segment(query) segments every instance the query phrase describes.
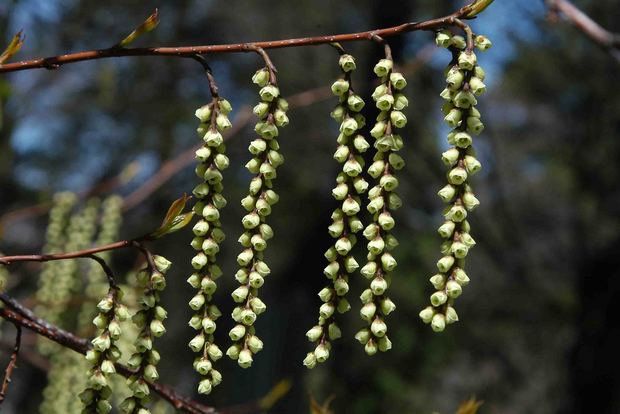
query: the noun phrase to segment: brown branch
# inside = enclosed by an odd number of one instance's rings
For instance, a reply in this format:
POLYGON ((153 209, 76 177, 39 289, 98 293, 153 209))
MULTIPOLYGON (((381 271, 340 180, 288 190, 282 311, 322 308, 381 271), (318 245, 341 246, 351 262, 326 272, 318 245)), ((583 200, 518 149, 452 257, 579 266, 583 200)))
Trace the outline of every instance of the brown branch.
MULTIPOLYGON (((26 328, 63 346, 85 355, 90 348, 90 344, 87 339, 78 337, 46 322, 36 317, 29 318, 17 310, 12 308, 15 301, 5 302, 12 309, 4 308, 0 309, 0 316, 16 325, 26 328)), ((152 383, 147 382, 149 387, 156 393, 166 400, 177 409, 193 414, 217 414, 215 408, 205 406, 188 398, 180 396, 170 387, 164 384, 152 383)), ((135 373, 126 367, 117 364, 117 370, 122 376, 129 377, 135 373)), ((3 302, 6 295, 2 295, 3 302)))
POLYGON ((474 2, 447 16, 420 22, 406 23, 392 27, 362 32, 312 37, 295 38, 291 39, 232 44, 168 47, 130 48, 113 48, 85 51, 0 65, 0 73, 11 72, 38 68, 55 69, 63 65, 83 61, 115 57, 136 56, 159 56, 191 58, 197 55, 216 53, 248 52, 260 49, 272 49, 327 44, 337 42, 346 42, 370 40, 373 35, 387 37, 414 31, 435 30, 449 26, 462 27, 457 23, 457 19, 470 19, 469 15, 472 11, 474 2))
POLYGON ((131 246, 136 247, 136 241, 132 240, 123 240, 108 244, 77 251, 54 254, 30 255, 26 255, 4 256, 0 257, 0 264, 7 265, 17 262, 31 261, 32 262, 43 262, 87 257, 92 258, 91 256, 97 253, 129 247, 131 246))
POLYGON ((6 368, 4 377, 0 391, 0 404, 4 403, 8 389, 11 379, 12 374, 16 366, 21 344, 22 329, 20 325, 16 323, 14 323, 16 330, 15 344, 8 364, 6 368))
POLYGON ((607 30, 568 0, 545 0, 550 12, 555 17, 561 14, 570 23, 594 42, 607 51, 620 63, 620 34, 614 33, 607 30))

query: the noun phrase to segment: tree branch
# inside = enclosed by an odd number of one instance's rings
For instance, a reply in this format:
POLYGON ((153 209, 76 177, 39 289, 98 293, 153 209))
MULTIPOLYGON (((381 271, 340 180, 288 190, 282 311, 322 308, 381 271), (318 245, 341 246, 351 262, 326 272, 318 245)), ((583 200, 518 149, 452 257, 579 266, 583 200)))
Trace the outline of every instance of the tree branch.
POLYGON ((12 373, 16 366, 21 344, 21 338, 22 330, 20 324, 14 323, 16 330, 15 344, 8 364, 6 368, 4 377, 0 391, 0 405, 4 402, 8 389, 11 379, 12 373))
MULTIPOLYGON (((87 339, 78 337, 71 333, 67 332, 36 317, 29 311, 24 312, 25 309, 19 305, 19 309, 12 308, 18 303, 4 294, 0 294, 0 298, 8 307, 0 309, 0 316, 18 326, 26 328, 59 344, 64 347, 71 349, 79 353, 84 354, 90 349, 90 344, 87 339)), ((217 414, 216 408, 205 406, 188 398, 183 397, 178 394, 170 387, 166 385, 155 383, 148 383, 149 387, 156 393, 166 400, 177 409, 193 414, 217 414)), ((117 364, 117 372, 126 377, 133 375, 133 371, 124 366, 117 364)))
POLYGON ((427 30, 435 30, 449 26, 462 28, 457 19, 469 19, 475 17, 475 6, 480 1, 475 1, 470 4, 447 16, 420 22, 411 22, 392 27, 354 33, 288 39, 245 43, 195 46, 132 48, 121 48, 115 47, 104 49, 85 51, 0 65, 0 73, 4 73, 38 68, 55 69, 63 65, 83 61, 115 57, 136 56, 161 56, 191 58, 195 59, 197 55, 216 53, 252 52, 259 50, 327 44, 337 42, 347 42, 367 40, 371 40, 373 36, 387 37, 409 32, 427 30))
POLYGON ((577 29, 584 34, 594 42, 606 50, 620 63, 620 34, 615 33, 608 31, 568 0, 545 0, 550 13, 557 15, 560 14, 577 29))

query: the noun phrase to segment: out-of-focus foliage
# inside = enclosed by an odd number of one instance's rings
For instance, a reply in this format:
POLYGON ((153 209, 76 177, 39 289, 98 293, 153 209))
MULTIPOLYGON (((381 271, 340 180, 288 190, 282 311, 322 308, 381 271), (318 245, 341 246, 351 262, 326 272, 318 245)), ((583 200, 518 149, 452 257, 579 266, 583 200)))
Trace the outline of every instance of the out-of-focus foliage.
MULTIPOLYGON (((262 397, 283 377, 291 377, 293 388, 270 412, 275 413, 309 412, 308 392, 321 402, 334 395, 329 411, 358 414, 450 412, 472 394, 486 401, 480 413, 614 413, 620 411, 620 386, 616 354, 620 344, 620 326, 615 322, 620 291, 620 100, 617 63, 571 27, 546 22, 542 2, 495 2, 472 22, 476 31, 493 38, 495 48, 480 58, 488 73, 488 94, 480 101, 487 129, 478 141, 478 154, 486 168, 473 180, 482 203, 471 221, 478 244, 468 262, 471 283, 459 306, 460 322, 441 336, 428 331, 416 316, 428 299, 427 278, 433 268, 442 208, 434 193, 445 179, 439 155, 443 148, 439 92, 442 88, 442 68, 450 59, 440 49, 408 79, 407 95, 410 99, 403 157, 408 160, 399 189, 405 206, 398 213, 399 264, 391 289, 398 310, 390 321, 392 351, 369 359, 352 337, 362 324, 354 311, 343 322, 343 338, 334 347, 329 362, 308 373, 300 363, 309 348, 303 333, 314 321, 324 262, 322 255, 331 240, 325 230, 335 203, 329 195, 338 166, 333 160, 335 128, 329 116, 334 100, 290 110, 290 125, 279 137, 286 163, 279 169, 276 189, 281 196, 271 218, 275 234, 267 254, 273 274, 261 292, 270 307, 257 324, 266 345, 251 370, 240 370, 230 360, 220 364, 226 381, 203 402, 223 407, 262 397)), ((209 99, 203 68, 191 60, 144 57, 102 60, 66 66, 54 71, 36 70, 1 76, 0 102, 3 109, 0 137, 0 214, 49 200, 55 191, 87 189, 119 173, 131 162, 141 166, 135 178, 115 190, 125 196, 155 172, 162 162, 195 144, 194 109, 209 99)), ((207 44, 356 31, 439 15, 460 7, 464 2, 442 1, 227 1, 182 0, 161 4, 159 28, 136 42, 152 45, 207 44)), ((20 27, 28 34, 19 58, 110 46, 124 37, 157 3, 148 1, 54 1, 20 0, 0 3, 0 33, 5 44, 20 27)), ((162 300, 169 312, 166 335, 160 341, 162 381, 175 385, 184 394, 193 395, 197 380, 186 344, 193 334, 187 324, 192 288, 183 282, 190 273, 190 231, 179 231, 153 243, 174 262, 162 300)), ((280 89, 284 96, 327 84, 338 74, 333 52, 328 46, 275 50, 270 53, 279 70, 280 89)), ((172 201, 195 185, 192 168, 186 168, 141 205, 125 212, 121 237, 134 237, 153 230, 172 201)), ((254 54, 208 56, 221 90, 238 110, 252 103, 254 94, 249 78, 262 64, 254 54)), ((227 143, 231 166, 224 174, 228 204, 221 224, 233 234, 240 232, 241 200, 250 177, 243 166, 253 132, 247 127, 227 143)), ((2 412, 35 413, 40 403, 47 376, 24 354, 2 412)), ((4 223, 0 251, 9 254, 41 251, 46 219, 36 217, 4 223)), ((221 245, 221 266, 225 271, 215 299, 226 316, 231 312, 237 242, 232 236, 221 245)), ((368 103, 372 64, 383 50, 367 42, 345 45, 357 58, 356 89, 368 103)), ((7 288, 27 305, 32 303, 38 265, 12 266, 7 288)), ((620 3, 614 0, 575 1, 604 26, 619 32, 620 3)), ((434 41, 430 33, 417 33, 391 39, 397 65, 410 62, 423 46, 434 41)), ((114 253, 112 264, 119 275, 133 268, 136 256, 129 252, 114 253)), ((364 281, 352 280, 352 295, 359 295, 364 281)), ((33 339, 24 340, 24 350, 34 352, 33 339)), ((218 329, 219 341, 226 344, 226 329, 218 329)), ((11 335, 2 336, 3 351, 11 335)))

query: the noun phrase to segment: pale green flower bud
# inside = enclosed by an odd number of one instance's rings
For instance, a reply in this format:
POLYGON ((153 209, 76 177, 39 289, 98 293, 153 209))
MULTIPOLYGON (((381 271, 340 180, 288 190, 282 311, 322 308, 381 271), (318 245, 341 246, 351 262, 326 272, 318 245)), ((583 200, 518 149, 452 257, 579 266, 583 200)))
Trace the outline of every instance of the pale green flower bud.
POLYGON ((385 298, 380 301, 380 307, 381 311, 384 315, 388 315, 396 309, 396 306, 392 300, 388 298, 385 298))
POLYGON ((483 123, 481 122, 479 118, 473 117, 468 117, 466 123, 467 121, 467 127, 470 132, 476 135, 478 135, 483 132, 484 128, 485 128, 483 123))
POLYGON ((360 210, 360 206, 358 202, 354 199, 352 197, 348 197, 343 203, 342 205, 342 209, 344 213, 348 216, 351 216, 357 214, 360 210))
POLYGON ((352 71, 356 69, 356 65, 354 57, 348 54, 344 54, 340 56, 339 61, 339 65, 344 72, 348 72, 352 71))
POLYGON ((373 279, 370 285, 370 288, 373 294, 377 296, 381 296, 387 289, 388 285, 386 280, 380 277, 378 277, 373 279))
POLYGON ((262 314, 266 310, 266 306, 264 302, 260 299, 256 297, 255 297, 251 299, 249 303, 250 307, 255 314, 258 315, 262 314))
POLYGON ((369 278, 373 277, 376 273, 377 269, 377 264, 378 263, 370 261, 372 262, 368 262, 365 266, 364 265, 360 271, 360 272, 364 277, 369 278))
POLYGON ((344 296, 349 290, 349 286, 345 279, 339 278, 334 281, 334 288, 338 296, 344 296))
POLYGON ((205 105, 195 110, 195 115, 201 122, 205 123, 209 121, 212 113, 210 105, 205 105))
POLYGON ((468 253, 469 249, 470 248, 463 243, 459 242, 453 242, 451 248, 451 252, 453 253, 456 258, 461 259, 466 257, 468 253))
POLYGON ((212 368, 212 363, 209 359, 202 357, 204 358, 199 358, 195 359, 194 364, 194 368, 199 374, 203 375, 207 375, 212 368))
POLYGON ((244 301, 247 297, 249 293, 249 290, 247 286, 240 286, 236 289, 235 289, 231 295, 233 299, 236 303, 240 303, 244 301))
POLYGON ((455 142, 455 145, 461 148, 466 148, 472 145, 472 138, 468 133, 464 132, 458 132, 460 133, 455 134, 454 138, 455 142))
POLYGON ((269 71, 265 68, 259 70, 254 74, 251 81, 261 87, 266 86, 269 81, 270 78, 269 71))
POLYGON ((250 351, 254 354, 258 353, 259 352, 263 349, 263 342, 255 335, 251 335, 247 341, 247 345, 250 351))
POLYGON ((191 348, 193 352, 198 352, 202 350, 204 346, 205 342, 205 338, 203 334, 201 333, 197 335, 196 335, 188 344, 190 348, 191 348))
POLYGON ((260 234, 255 234, 251 239, 251 243, 255 250, 258 251, 263 251, 267 247, 267 243, 264 239, 260 234))
POLYGON ((467 155, 464 159, 465 166, 467 170, 470 175, 473 175, 479 171, 480 171, 482 167, 479 161, 474 157, 473 156, 467 155))
POLYGON ((336 310, 341 314, 342 314, 350 310, 351 307, 348 301, 344 298, 340 298, 338 301, 336 310))
POLYGON ((405 115, 400 111, 393 110, 390 114, 390 119, 393 125, 397 127, 398 128, 403 128, 407 123, 407 119, 405 115))
POLYGON ((458 63, 459 67, 460 68, 464 70, 473 70, 476 65, 477 61, 476 55, 474 53, 468 52, 461 52, 459 55, 458 59, 458 63))
POLYGON ((355 112, 359 112, 364 108, 365 104, 365 103, 361 97, 357 95, 350 95, 347 100, 347 104, 350 110, 355 112))
POLYGON ((480 203, 473 193, 468 191, 462 196, 463 203, 467 209, 471 211, 481 204, 480 203))
POLYGON ((270 269, 265 262, 261 261, 257 261, 255 264, 255 269, 261 276, 265 277, 269 275, 271 271, 270 269))
POLYGON ((328 278, 333 279, 337 276, 339 270, 340 264, 336 261, 334 261, 330 263, 324 268, 324 273, 328 278))
POLYGON ((244 349, 239 353, 238 362, 237 360, 238 364, 241 368, 249 368, 252 364, 253 360, 252 356, 252 352, 248 349, 244 349))
POLYGON ((267 102, 271 102, 280 95, 279 89, 276 86, 272 85, 267 85, 263 87, 260 89, 259 94, 262 100, 267 102))
POLYGON ((328 302, 332 300, 334 296, 333 291, 332 289, 325 287, 327 288, 323 288, 318 294, 318 295, 323 302, 328 302))
POLYGON ((242 349, 240 345, 234 344, 228 348, 226 353, 228 357, 234 360, 237 360, 242 349))
POLYGON ((451 128, 455 128, 460 124, 462 117, 462 111, 456 108, 452 108, 445 117, 444 120, 451 128))
POLYGON ((403 75, 400 73, 394 72, 390 74, 390 81, 393 87, 397 90, 401 90, 405 88, 407 84, 407 82, 403 75))
POLYGON ((217 116, 216 121, 217 128, 221 131, 227 130, 228 129, 232 127, 232 125, 230 121, 226 115, 222 113, 217 116))
POLYGON ((249 281, 250 285, 254 288, 261 288, 264 283, 264 278, 257 272, 251 272, 249 277, 249 281))
POLYGON ((334 246, 339 254, 343 256, 348 254, 351 250, 352 248, 352 244, 350 239, 346 237, 341 237, 341 238, 337 240, 334 246))
POLYGON ((330 114, 331 117, 338 122, 342 122, 346 113, 345 108, 341 105, 337 105, 330 114))
POLYGON ((448 220, 451 220, 456 222, 460 222, 464 220, 467 216, 467 210, 462 206, 456 205, 451 207, 445 215, 444 217, 448 220))
POLYGON ((95 337, 91 342, 93 346, 93 348, 97 351, 103 352, 109 348, 111 343, 109 335, 104 333, 99 336, 95 337))
POLYGON ((474 94, 474 95, 479 96, 486 92, 486 86, 481 79, 478 78, 474 76, 470 79, 469 83, 470 89, 474 94))
POLYGON ((336 324, 337 323, 331 323, 328 327, 328 335, 330 340, 334 340, 338 339, 342 337, 342 333, 340 329, 336 324))
POLYGON ((455 148, 452 148, 442 153, 442 160, 446 165, 450 166, 454 166, 458 161, 459 160, 460 154, 459 150, 455 148))
POLYGON ((220 132, 211 130, 210 130, 204 135, 203 139, 208 146, 213 147, 219 147, 223 142, 223 137, 220 132))
MULTIPOLYGON (((204 162, 209 158, 211 154, 211 150, 207 147, 202 147, 195 151, 195 158, 200 161, 204 162)), ((199 174, 202 175, 204 174, 199 174)))
POLYGON ((476 105, 477 101, 474 94, 468 91, 459 91, 454 97, 453 101, 456 107, 466 109, 476 105))
POLYGON ((377 318, 372 322, 371 327, 371 331, 375 337, 384 337, 387 332, 387 326, 384 321, 379 318, 377 318))
POLYGON ((100 301, 97 305, 97 307, 102 313, 106 313, 112 310, 114 306, 114 301, 112 297, 110 296, 106 296, 105 298, 100 301))
POLYGON ((322 344, 319 344, 315 349, 314 354, 316 358, 317 362, 321 363, 326 361, 329 357, 329 351, 328 347, 322 344))
POLYGON ((445 285, 446 279, 445 275, 441 274, 437 274, 433 276, 430 279, 431 284, 436 288, 434 289, 440 290, 444 289, 445 285))
POLYGON ((456 68, 452 68, 448 73, 446 80, 447 88, 451 91, 455 91, 460 89, 463 84, 464 78, 464 73, 456 68))
POLYGON ((93 325, 99 329, 104 329, 107 327, 108 323, 108 318, 105 314, 101 313, 100 313, 92 320, 93 325))
POLYGON ((242 218, 242 223, 245 229, 253 229, 257 227, 260 223, 260 216, 256 213, 253 212, 246 215, 242 218))
POLYGON ((454 93, 447 88, 446 88, 440 93, 440 97, 446 101, 451 102, 454 96, 454 93))
POLYGON ((259 171, 261 163, 260 159, 256 158, 254 158, 247 162, 245 166, 248 171, 253 174, 257 174, 259 171))
POLYGON ((359 128, 359 125, 357 121, 353 118, 346 118, 341 124, 339 130, 346 136, 350 136, 354 134, 359 128))
POLYGON ((445 292, 441 291, 436 291, 438 292, 433 293, 430 298, 431 304, 436 307, 439 306, 443 305, 447 301, 448 297, 445 292))
POLYGON ((229 159, 226 155, 222 154, 217 154, 214 158, 214 163, 219 170, 223 170, 229 167, 229 159))
POLYGON ((377 99, 388 92, 388 89, 386 85, 382 83, 383 84, 378 85, 373 92, 372 95, 373 100, 375 100, 377 99))
POLYGON ((386 127, 386 123, 382 121, 378 121, 373 127, 370 132, 371 136, 375 138, 380 138, 384 136, 385 131, 386 127))
POLYGON ((376 107, 382 111, 387 111, 391 109, 393 104, 394 104, 394 100, 393 96, 389 94, 385 94, 380 97, 376 100, 376 107))
POLYGON ((398 179, 394 176, 390 174, 386 174, 381 177, 379 182, 380 186, 384 188, 387 191, 393 191, 398 187, 399 183, 398 179))
POLYGON ((246 329, 244 325, 238 324, 229 331, 229 337, 234 341, 238 341, 242 339, 245 335, 246 333, 246 329))
POLYGON ((459 319, 457 314, 455 310, 452 306, 448 306, 445 314, 446 324, 452 324, 458 321, 459 319))
POLYGON ((263 138, 269 140, 280 135, 276 125, 271 123, 265 122, 258 122, 255 127, 255 131, 263 138))
POLYGON ((385 241, 379 236, 369 241, 370 242, 366 245, 371 254, 377 255, 383 252, 383 251, 385 247, 385 241))
POLYGON ((451 33, 450 33, 446 31, 441 31, 439 32, 438 32, 435 40, 437 45, 437 46, 446 48, 450 46, 452 37, 451 33))
POLYGON ((201 326, 203 330, 206 334, 211 334, 215 332, 216 328, 216 323, 210 318, 206 317, 204 318, 203 318, 201 322, 201 326))
POLYGON ((311 353, 307 353, 307 354, 303 361, 303 365, 309 369, 311 369, 315 367, 317 362, 316 357, 314 353, 310 352, 311 353))
POLYGON ((374 318, 376 311, 376 305, 372 302, 370 302, 363 305, 360 311, 360 315, 363 320, 370 321, 374 318))
POLYGON ((369 340, 366 344, 364 348, 367 355, 372 356, 376 354, 378 350, 378 348, 376 344, 373 340, 369 340))
POLYGON ((379 214, 377 221, 383 230, 389 230, 393 229, 395 225, 395 221, 394 219, 389 212, 383 212, 379 214))
POLYGON ((264 118, 267 114, 269 110, 269 104, 265 102, 262 102, 258 104, 253 108, 253 113, 260 119, 264 118))
POLYGON ((454 167, 448 174, 448 180, 450 184, 457 185, 461 185, 467 180, 468 176, 467 172, 464 168, 460 167, 454 167))
POLYGON ((492 47, 492 43, 489 39, 482 35, 477 35, 474 39, 475 45, 479 50, 484 51, 488 50, 492 47))
POLYGON ((388 75, 392 69, 393 67, 393 61, 390 59, 382 59, 375 65, 374 70, 375 74, 379 77, 383 77, 388 75))
POLYGON ((342 233, 344 229, 344 222, 340 220, 331 224, 328 228, 329 235, 335 238, 340 236, 342 233))
POLYGON ((474 76, 478 78, 483 81, 485 80, 486 76, 485 72, 482 67, 478 66, 477 65, 474 69, 474 76))
POLYGON ((344 259, 344 263, 346 271, 349 273, 351 273, 356 270, 359 266, 358 262, 356 260, 353 256, 349 256, 344 259))
POLYGON ((209 205, 205 206, 202 212, 203 217, 208 221, 216 221, 219 219, 220 215, 218 209, 213 206, 209 204, 209 205))
POLYGON ((253 311, 249 309, 246 309, 242 311, 240 316, 241 320, 241 321, 244 325, 249 326, 253 324, 256 320, 257 316, 256 315, 253 311))
POLYGON ((461 241, 470 248, 476 245, 476 243, 472 236, 468 233, 461 233, 461 241))
POLYGON ((338 96, 342 95, 348 91, 350 86, 348 81, 344 79, 338 79, 333 83, 331 87, 332 93, 338 96))
POLYGON ((259 226, 259 230, 260 234, 263 238, 263 239, 268 240, 272 238, 274 234, 272 229, 268 224, 264 223, 259 226))
POLYGON ((384 270, 389 272, 395 269, 397 265, 397 263, 393 256, 389 253, 388 254, 387 252, 382 254, 381 259, 382 266, 384 270))
POLYGON ((345 145, 340 145, 335 152, 333 156, 334 159, 340 163, 342 163, 346 161, 349 156, 350 152, 349 147, 345 145))
POLYGON ((248 148, 249 152, 255 155, 264 152, 267 148, 267 144, 265 140, 258 138, 251 142, 248 148))
POLYGON ((445 317, 442 313, 438 313, 433 316, 431 323, 431 328, 432 328, 434 332, 442 332, 445 328, 446 322, 445 317))
POLYGON ((111 339, 115 340, 119 339, 119 338, 121 334, 121 328, 120 324, 117 320, 113 320, 109 323, 108 327, 108 331, 110 335, 111 339))
POLYGON ((369 186, 368 182, 361 177, 357 177, 353 180, 354 182, 354 187, 356 191, 358 194, 362 194, 366 192, 369 186))
POLYGON ((454 264, 455 260, 454 257, 447 255, 448 256, 443 256, 437 263, 437 267, 440 272, 442 273, 446 273, 451 269, 454 264))
POLYGON ((451 221, 447 221, 439 227, 438 232, 443 238, 447 238, 451 237, 453 233, 456 226, 457 225, 453 222, 451 221))
POLYGON ((462 293, 462 289, 461 285, 457 282, 453 280, 449 280, 446 285, 446 289, 448 296, 452 298, 456 298, 460 296, 462 293))
POLYGON ((289 119, 285 112, 279 109, 275 111, 274 118, 277 126, 279 127, 283 127, 289 124, 289 119))
POLYGON ((347 184, 343 183, 339 183, 332 191, 332 196, 337 200, 344 200, 346 196, 347 197, 349 190, 347 184))
POLYGON ((335 308, 333 304, 329 302, 322 304, 319 309, 319 314, 322 318, 327 319, 331 317, 335 311, 335 308))
POLYGON ((368 170, 369 175, 374 178, 378 178, 383 172, 385 168, 385 162, 382 160, 377 160, 372 163, 368 170))
POLYGON ((427 324, 430 323, 433 318, 435 314, 435 310, 430 306, 428 306, 419 313, 419 317, 421 318, 423 322, 427 324))
POLYGON ((264 199, 258 199, 256 203, 256 209, 259 215, 265 217, 271 214, 271 207, 269 203, 264 199))
POLYGON ((374 295, 372 290, 370 289, 365 289, 360 296, 360 299, 363 304, 369 303, 373 301, 374 299, 374 295))
POLYGON ((306 335, 308 339, 310 342, 314 342, 318 341, 321 337, 323 333, 323 329, 320 325, 315 325, 314 327, 307 331, 306 335))
POLYGON ((192 298, 189 303, 190 308, 196 311, 200 309, 204 305, 205 301, 205 296, 200 293, 199 293, 192 298))

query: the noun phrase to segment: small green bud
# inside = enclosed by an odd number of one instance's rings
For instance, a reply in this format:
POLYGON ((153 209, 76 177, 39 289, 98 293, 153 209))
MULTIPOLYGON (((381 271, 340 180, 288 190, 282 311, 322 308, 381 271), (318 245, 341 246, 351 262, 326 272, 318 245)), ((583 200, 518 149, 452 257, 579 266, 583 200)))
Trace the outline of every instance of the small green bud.
POLYGON ((381 277, 378 277, 373 279, 370 285, 370 288, 373 294, 377 296, 381 296, 387 290, 388 286, 387 281, 381 277))
POLYGON ((350 136, 352 135, 360 128, 358 122, 353 118, 346 118, 341 124, 339 130, 346 136, 350 136))
POLYGON ((362 344, 365 345, 370 340, 371 336, 370 331, 367 329, 362 329, 356 333, 355 338, 357 340, 362 344))
POLYGON ((255 335, 251 335, 247 341, 247 345, 250 351, 254 354, 258 353, 259 352, 263 349, 263 342, 255 335))
POLYGON ((376 354, 378 350, 378 348, 375 342, 371 340, 369 340, 366 344, 364 349, 367 354, 367 355, 372 356, 376 354))
POLYGON ((333 279, 337 276, 340 266, 338 261, 334 261, 330 263, 324 268, 324 273, 329 279, 333 279))
POLYGON ((472 192, 466 191, 462 198, 463 202, 463 203, 467 209, 471 211, 481 204, 480 203, 479 201, 472 192))
POLYGON ((356 65, 354 57, 348 54, 344 54, 340 56, 339 61, 339 65, 344 72, 348 72, 352 71, 356 69, 356 65))
POLYGON ((476 105, 477 101, 473 93, 469 91, 459 91, 454 97, 453 101, 456 107, 466 109, 476 105))
POLYGON ((321 363, 325 361, 329 358, 329 350, 326 345, 320 344, 315 348, 314 354, 316 358, 317 362, 321 363))
POLYGON ((388 272, 389 272, 395 269, 397 265, 397 263, 393 256, 390 253, 384 252, 381 257, 381 261, 383 269, 388 272))
POLYGON ((382 111, 387 111, 391 109, 393 104, 394 104, 394 100, 393 96, 389 94, 385 94, 380 97, 376 100, 376 107, 382 111))
POLYGON ((467 211, 463 206, 457 205, 453 205, 444 216, 447 220, 451 220, 457 222, 462 222, 467 216, 467 211))
POLYGON ((347 100, 347 104, 350 110, 355 112, 359 112, 364 108, 365 104, 364 100, 359 96, 354 94, 349 96, 347 100))
POLYGON ((360 315, 362 319, 367 321, 371 321, 375 315, 376 311, 376 305, 372 302, 364 304, 360 311, 360 315))
POLYGON ((344 296, 349 290, 349 286, 345 279, 339 278, 334 281, 334 288, 338 296, 344 296))
POLYGON ((381 337, 377 340, 377 344, 379 351, 384 352, 386 352, 392 348, 392 343, 386 334, 385 336, 381 337))
POLYGON ((478 78, 474 76, 470 79, 469 83, 470 89, 474 94, 474 95, 479 96, 486 92, 486 86, 481 79, 478 78))
POLYGON ((460 70, 456 68, 452 68, 448 73, 446 80, 447 88, 451 91, 455 91, 460 89, 463 84, 464 78, 464 73, 460 70))
POLYGON ((342 95, 348 91, 350 86, 348 81, 344 79, 338 79, 333 83, 331 87, 332 93, 338 96, 342 95))
POLYGON ((452 298, 456 298, 460 296, 462 293, 462 289, 461 285, 457 282, 453 280, 449 280, 446 285, 446 289, 448 296, 452 298))
POLYGON ((439 227, 438 232, 443 238, 447 238, 451 237, 453 233, 456 226, 457 225, 453 222, 451 221, 447 221, 439 227))
POLYGON ((249 290, 247 286, 239 286, 238 288, 233 291, 231 295, 233 299, 236 303, 240 303, 244 301, 247 297, 249 293, 249 290))
POLYGON ((276 86, 272 85, 267 85, 263 87, 260 89, 259 94, 262 100, 267 102, 271 102, 280 95, 279 89, 276 86))
POLYGON ((460 167, 454 167, 448 174, 448 180, 450 184, 457 185, 461 185, 467 180, 468 176, 467 172, 464 168, 460 167))
POLYGON ((208 146, 213 147, 219 147, 223 142, 223 137, 220 132, 211 130, 210 130, 208 131, 207 131, 203 138, 204 141, 208 146))
POLYGON ((427 324, 431 322, 435 314, 435 310, 430 306, 428 306, 419 313, 419 317, 421 318, 423 322, 427 324))
POLYGON ((372 277, 376 274, 377 268, 377 264, 378 263, 370 261, 372 262, 368 262, 365 266, 364 265, 360 271, 361 274, 368 279, 372 277))
POLYGON ((375 138, 380 138, 384 136, 386 127, 386 123, 382 121, 378 121, 373 127, 370 132, 371 136, 375 138))
POLYGON ((318 294, 318 295, 323 302, 328 302, 332 300, 334 296, 333 291, 332 289, 325 287, 327 288, 323 288, 318 294))
POLYGON ((387 326, 383 320, 379 318, 376 318, 371 324, 371 331, 375 337, 384 337, 387 332, 387 326))
POLYGON ((453 36, 451 40, 451 45, 458 49, 462 49, 461 50, 466 48, 466 42, 463 36, 457 35, 458 36, 453 36))
POLYGON ((204 346, 205 342, 205 338, 203 334, 201 333, 200 333, 194 337, 188 344, 190 348, 191 348, 193 352, 198 352, 202 350, 204 346))
POLYGON ((394 72, 390 74, 390 81, 393 87, 397 90, 401 90, 405 88, 407 84, 406 80, 402 74, 397 72, 394 72))
POLYGON ((438 313, 433 316, 431 323, 431 328, 432 328, 434 332, 442 332, 445 328, 446 322, 445 317, 442 313, 438 313))
POLYGON ((269 71, 265 68, 259 70, 254 74, 251 81, 261 87, 264 87, 269 82, 270 76, 269 71))
POLYGON ((382 59, 375 65, 374 70, 375 74, 379 77, 383 77, 388 75, 391 71, 393 67, 393 61, 390 59, 382 59))
POLYGON ((200 294, 196 294, 190 301, 189 304, 190 308, 196 311, 202 308, 206 300, 203 294, 199 293, 200 294))
POLYGON ((454 257, 447 255, 449 256, 444 256, 437 262, 437 266, 438 270, 442 273, 446 273, 451 269, 454 264, 455 260, 454 257))
POLYGON ((205 123, 209 121, 212 113, 210 105, 205 105, 195 110, 195 115, 201 122, 205 123))
POLYGON ((389 212, 383 212, 379 214, 377 222, 381 227, 382 229, 387 231, 393 229, 395 225, 395 221, 389 212))
POLYGON ((402 128, 407 125, 407 120, 406 116, 400 111, 394 110, 390 113, 390 119, 393 125, 397 127, 398 128, 402 128))
POLYGON ((337 303, 337 305, 336 310, 341 314, 345 313, 349 311, 351 307, 349 302, 344 298, 340 298, 337 303))
POLYGON ((110 342, 110 337, 109 335, 104 333, 94 338, 91 342, 94 350, 102 352, 110 348, 111 340, 110 342))
POLYGON ((459 55, 458 59, 458 63, 459 67, 460 68, 464 70, 473 70, 476 65, 477 61, 475 53, 471 52, 461 52, 459 55))
POLYGON ((256 320, 257 316, 252 310, 248 309, 244 309, 240 314, 240 318, 242 323, 247 326, 251 326, 256 320))
POLYGON ((436 291, 438 292, 433 293, 430 298, 431 304, 436 307, 443 305, 447 301, 448 297, 445 292, 441 291, 436 291))
POLYGON ((207 317, 206 317, 201 320, 201 326, 203 330, 206 334, 212 334, 216 329, 216 324, 211 318, 207 317))
POLYGON ((331 323, 328 327, 328 335, 330 340, 334 340, 338 339, 342 337, 342 333, 340 329, 336 324, 337 323, 331 323))
POLYGON ((452 306, 448 306, 446 310, 445 318, 446 320, 446 324, 452 324, 458 321, 459 319, 457 314, 455 310, 452 306))
POLYGON ((216 121, 217 128, 221 131, 227 130, 228 129, 232 127, 232 125, 230 121, 227 116, 222 113, 217 116, 216 121))
POLYGON ((246 329, 244 325, 238 324, 229 331, 229 335, 232 341, 238 341, 240 340, 244 337, 246 333, 246 329))
POLYGON ((460 123, 462 118, 462 114, 461 110, 457 108, 452 108, 445 117, 444 120, 451 128, 456 128, 460 123))
POLYGON ((241 351, 241 346, 237 344, 234 344, 228 348, 226 353, 228 357, 234 360, 237 360, 241 351))
POLYGON ((249 368, 252 364, 253 360, 252 356, 252 352, 248 349, 243 349, 239 354, 238 361, 238 365, 242 368, 249 368))
POLYGON ((307 337, 310 342, 314 342, 318 341, 321 337, 323 333, 323 329, 321 326, 317 325, 312 328, 305 333, 307 337))
POLYGON ((467 130, 476 135, 478 135, 483 132, 484 128, 485 128, 483 123, 481 122, 479 118, 473 117, 468 117, 466 123, 467 121, 467 130))
POLYGON ((275 122, 277 127, 283 127, 289 124, 289 119, 285 112, 279 109, 278 108, 275 112, 274 116, 275 122))
POLYGON ((480 171, 482 167, 480 163, 475 157, 468 155, 464 157, 464 161, 465 165, 467 172, 471 175, 473 175, 479 171, 480 171))
POLYGON ((341 238, 337 240, 334 246, 339 254, 343 256, 348 254, 351 250, 352 248, 352 244, 350 239, 346 237, 341 237, 341 238))
POLYGON ((488 50, 492 47, 492 43, 489 39, 482 35, 477 35, 474 39, 475 45, 479 50, 484 51, 488 50))
POLYGON ((380 301, 380 307, 381 311, 384 315, 388 315, 396 309, 396 306, 392 300, 388 298, 385 298, 380 301))
POLYGON ((335 311, 335 308, 333 304, 329 302, 322 304, 319 309, 319 314, 322 318, 327 319, 331 317, 335 311))
POLYGON ((310 352, 311 353, 307 353, 307 354, 303 361, 303 365, 309 369, 311 369, 315 367, 317 362, 316 357, 314 353, 310 352))
POLYGON ((450 46, 452 37, 451 33, 450 33, 446 31, 441 31, 437 33, 435 41, 436 41, 437 46, 441 47, 446 48, 450 46))

